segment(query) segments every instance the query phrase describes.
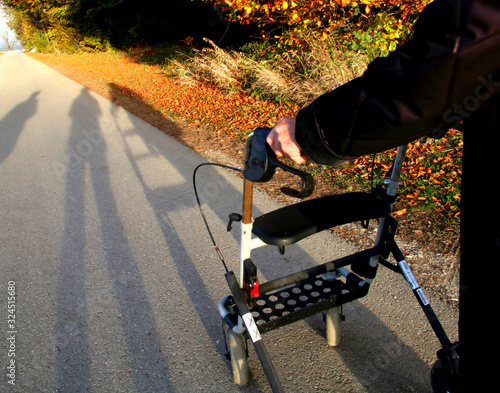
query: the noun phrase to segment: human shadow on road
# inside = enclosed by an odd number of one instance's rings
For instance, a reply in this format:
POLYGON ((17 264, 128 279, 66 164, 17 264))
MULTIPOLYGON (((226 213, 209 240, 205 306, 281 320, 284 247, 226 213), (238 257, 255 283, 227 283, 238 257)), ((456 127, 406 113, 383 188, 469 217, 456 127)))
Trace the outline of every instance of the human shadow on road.
POLYGON ((31 93, 30 97, 10 110, 0 121, 0 164, 12 153, 24 128, 25 123, 37 113, 39 91, 31 93))
POLYGON ((57 299, 57 316, 55 330, 60 392, 74 392, 92 391, 93 370, 103 371, 100 364, 92 366, 93 359, 91 330, 95 331, 98 326, 90 326, 90 314, 96 321, 96 316, 106 316, 97 321, 100 327, 106 329, 107 313, 112 318, 119 314, 126 352, 124 356, 129 365, 135 386, 132 391, 155 391, 176 392, 170 381, 166 358, 161 349, 161 342, 141 274, 125 233, 123 224, 118 213, 110 180, 105 136, 99 122, 101 111, 99 104, 86 88, 82 88, 80 95, 73 102, 69 113, 72 123, 66 147, 67 161, 64 231, 61 246, 61 261, 57 299), (88 245, 88 239, 95 234, 102 244, 102 250, 107 265, 102 268, 108 272, 99 282, 93 282, 89 274, 94 251, 88 245), (111 284, 118 310, 110 309, 108 304, 100 305, 89 302, 89 298, 94 298, 102 282, 111 284), (99 223, 91 222, 92 213, 89 209, 95 207, 99 223), (91 233, 93 227, 98 233, 91 233))
MULTIPOLYGON (((198 163, 182 158, 172 161, 174 147, 154 145, 155 141, 150 132, 142 129, 144 123, 134 116, 129 116, 134 128, 119 131, 122 135, 125 151, 161 228, 167 244, 176 244, 172 257, 192 304, 208 336, 219 353, 224 355, 224 347, 221 343, 220 317, 217 311, 217 307, 207 286, 216 274, 220 276, 220 284, 224 286, 223 269, 206 274, 206 262, 189 257, 195 250, 186 250, 186 239, 184 233, 191 233, 191 236, 198 236, 199 231, 194 229, 203 226, 201 219, 196 223, 183 220, 181 212, 195 205, 191 180, 192 173, 197 164, 204 161, 201 157, 198 163), (150 188, 144 179, 137 160, 127 142, 128 137, 138 137, 150 148, 150 155, 161 155, 173 164, 184 180, 174 188, 150 188)), ((355 302, 356 321, 361 323, 353 330, 359 335, 349 334, 346 341, 357 352, 349 354, 349 349, 325 349, 325 360, 338 360, 337 355, 370 391, 384 391, 391 383, 400 384, 402 380, 406 385, 421 391, 427 388, 420 375, 409 375, 404 363, 413 362, 427 379, 428 367, 416 353, 402 342, 371 310, 357 302, 355 302), (376 331, 379 337, 392 337, 390 344, 370 336, 376 331), (363 350, 361 343, 369 345, 370 351, 363 350), (361 360, 354 355, 359 353, 367 354, 361 360), (369 329, 364 328, 368 323, 369 329)), ((203 202, 208 204, 213 225, 227 225, 228 214, 241 208, 241 190, 235 189, 230 183, 223 181, 216 169, 207 169, 201 174, 200 189, 203 195, 203 202), (221 197, 224 195, 234 195, 234 204, 221 197)), ((272 279, 307 267, 315 259, 303 251, 297 250, 282 257, 276 257, 277 261, 259 260, 258 257, 266 257, 263 251, 258 250, 255 254, 261 280, 272 279), (293 257, 293 262, 286 262, 293 257)), ((318 316, 306 321, 314 331, 324 334, 324 326, 318 316)), ((326 378, 334 377, 328 369, 321 371, 315 370, 312 374, 326 376, 326 378)), ((280 347, 288 353, 290 348, 280 340, 278 344, 271 343, 275 349, 280 347)), ((307 380, 310 374, 293 370, 294 375, 298 374, 307 380)), ((277 353, 277 362, 287 364, 281 355, 277 353)), ((263 213, 262 209, 255 208, 254 218, 263 213)), ((209 255, 202 254, 204 258, 213 258, 209 255)), ((252 388, 259 388, 253 384, 252 388)))

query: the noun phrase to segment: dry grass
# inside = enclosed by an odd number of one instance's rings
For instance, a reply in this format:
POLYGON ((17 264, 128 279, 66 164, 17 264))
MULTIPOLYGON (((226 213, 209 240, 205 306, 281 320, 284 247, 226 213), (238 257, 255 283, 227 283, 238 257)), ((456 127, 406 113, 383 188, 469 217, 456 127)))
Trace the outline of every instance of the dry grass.
POLYGON ((300 78, 295 95, 296 99, 302 101, 307 101, 335 88, 361 75, 365 70, 367 66, 367 59, 358 53, 345 53, 334 43, 329 43, 321 41, 312 41, 310 50, 305 53, 295 53, 296 62, 304 62, 303 66, 306 71, 300 78))
POLYGON ((243 91, 261 98, 273 100, 279 102, 291 102, 299 105, 303 105, 318 96, 337 87, 362 74, 366 68, 367 62, 365 58, 358 54, 352 53, 345 53, 332 42, 318 41, 310 42, 307 50, 295 50, 275 55, 272 60, 255 60, 249 56, 237 51, 228 52, 220 48, 211 41, 206 40, 211 46, 197 52, 186 62, 176 62, 174 66, 178 76, 185 84, 207 83, 223 89, 228 92, 243 91))
POLYGON ((241 84, 244 78, 244 71, 248 66, 245 64, 248 60, 241 54, 237 52, 231 53, 225 51, 217 46, 212 41, 205 39, 212 47, 195 51, 195 55, 185 62, 175 61, 173 65, 178 76, 182 83, 190 85, 201 83, 213 84, 225 90, 230 90, 232 91, 243 88, 241 84))

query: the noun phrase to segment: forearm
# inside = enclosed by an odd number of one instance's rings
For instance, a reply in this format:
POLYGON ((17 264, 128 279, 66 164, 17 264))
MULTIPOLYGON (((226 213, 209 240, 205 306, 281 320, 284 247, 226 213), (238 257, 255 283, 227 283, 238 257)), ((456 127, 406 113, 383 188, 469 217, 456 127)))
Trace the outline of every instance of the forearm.
POLYGON ((456 125, 458 120, 467 116, 467 110, 475 110, 497 94, 500 73, 500 3, 492 1, 468 1, 458 2, 437 0, 425 10, 416 26, 414 38, 389 56, 373 62, 363 76, 319 97, 298 113, 295 137, 302 150, 315 162, 331 165, 341 160, 381 151, 410 142, 431 132, 435 129, 456 125))

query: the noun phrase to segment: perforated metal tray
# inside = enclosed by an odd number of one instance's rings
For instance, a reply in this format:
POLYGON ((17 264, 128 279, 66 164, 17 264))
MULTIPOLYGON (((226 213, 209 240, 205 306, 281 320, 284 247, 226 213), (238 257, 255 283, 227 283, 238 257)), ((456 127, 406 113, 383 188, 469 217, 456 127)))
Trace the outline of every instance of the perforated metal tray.
POLYGON ((273 291, 267 294, 262 294, 256 299, 251 311, 260 332, 263 333, 326 310, 337 305, 337 300, 341 294, 352 291, 346 284, 339 280, 327 280, 322 276, 318 276, 290 286, 273 291))

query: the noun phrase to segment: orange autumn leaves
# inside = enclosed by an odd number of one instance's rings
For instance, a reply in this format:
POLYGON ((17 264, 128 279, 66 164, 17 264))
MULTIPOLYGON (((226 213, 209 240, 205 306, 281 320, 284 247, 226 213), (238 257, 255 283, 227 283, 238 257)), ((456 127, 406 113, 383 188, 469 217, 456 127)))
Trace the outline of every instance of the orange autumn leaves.
POLYGON ((201 0, 216 6, 224 12, 224 16, 228 21, 256 27, 262 39, 276 41, 282 46, 296 48, 307 47, 317 39, 327 41, 332 38, 339 44, 348 50, 362 53, 370 59, 387 55, 411 36, 414 24, 421 12, 432 0, 258 0, 201 0))
MULTIPOLYGON (((402 182, 399 189, 398 208, 393 214, 400 215, 405 214, 410 209, 425 206, 450 219, 459 218, 460 210, 461 168, 463 141, 461 133, 456 130, 451 130, 440 140, 417 141, 408 145, 402 172, 403 173, 402 182)), ((364 156, 355 160, 352 165, 344 169, 344 172, 351 172, 353 176, 358 176, 367 180, 371 175, 372 170, 377 177, 382 177, 390 168, 396 154, 397 150, 393 149, 379 154, 374 157, 364 156)))
POLYGON ((285 106, 270 102, 263 102, 242 93, 235 92, 230 94, 222 92, 215 87, 201 84, 191 85, 182 84, 179 80, 168 76, 168 70, 164 67, 138 63, 125 54, 113 53, 83 53, 74 55, 35 55, 39 59, 48 64, 54 64, 65 67, 73 72, 84 76, 109 87, 114 91, 137 98, 159 112, 187 120, 189 122, 209 127, 215 135, 231 137, 235 135, 242 136, 260 126, 272 126, 278 118, 287 115, 292 115, 297 108, 292 106, 285 106))
POLYGON ((299 33, 315 31, 321 35, 336 27, 342 27, 365 23, 369 23, 370 18, 375 18, 378 13, 385 13, 394 17, 399 23, 406 24, 418 14, 430 0, 263 0, 259 1, 249 0, 203 0, 209 3, 216 4, 228 13, 228 19, 244 24, 257 24, 265 31, 272 30, 280 26, 289 26, 293 32, 299 33))

